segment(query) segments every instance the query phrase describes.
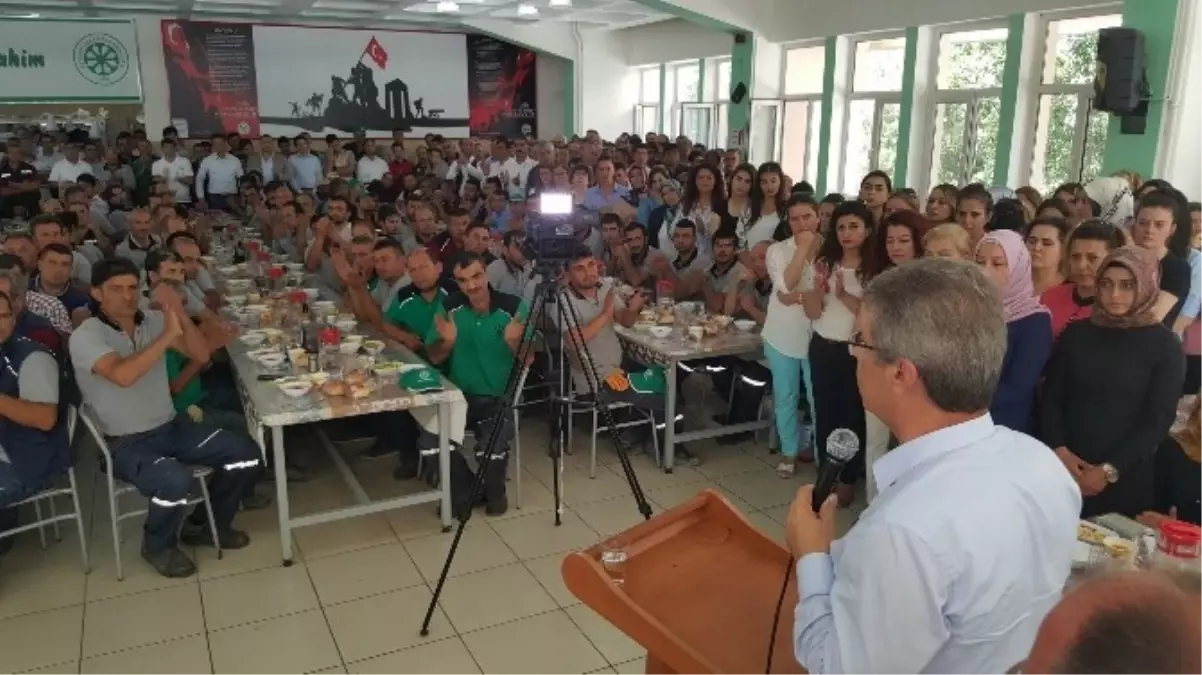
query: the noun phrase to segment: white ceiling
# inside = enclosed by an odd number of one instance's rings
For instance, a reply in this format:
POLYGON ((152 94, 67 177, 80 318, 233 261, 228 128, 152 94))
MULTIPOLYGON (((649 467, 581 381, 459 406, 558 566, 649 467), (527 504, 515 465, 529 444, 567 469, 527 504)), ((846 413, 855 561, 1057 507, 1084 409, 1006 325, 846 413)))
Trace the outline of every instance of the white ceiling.
POLYGON ((436 0, 0 0, 0 21, 5 16, 37 16, 47 17, 78 16, 127 17, 134 14, 149 14, 219 20, 246 19, 262 21, 381 26, 416 23, 454 27, 464 21, 487 20, 506 20, 526 25, 548 22, 577 22, 584 28, 623 28, 661 21, 673 17, 630 0, 572 0, 569 7, 551 7, 553 0, 456 0, 458 12, 439 12, 436 0), (538 14, 519 14, 519 6, 533 6, 538 14))

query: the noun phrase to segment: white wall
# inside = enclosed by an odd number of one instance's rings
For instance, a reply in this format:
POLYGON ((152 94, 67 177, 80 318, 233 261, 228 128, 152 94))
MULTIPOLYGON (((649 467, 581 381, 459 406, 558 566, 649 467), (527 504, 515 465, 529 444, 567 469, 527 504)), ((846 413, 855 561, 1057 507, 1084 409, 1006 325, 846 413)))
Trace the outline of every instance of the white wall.
POLYGON ((621 43, 626 65, 635 66, 731 55, 732 37, 729 33, 724 33, 704 28, 684 19, 673 19, 635 27, 611 31, 621 43))
POLYGON ((595 31, 581 32, 581 56, 576 78, 576 87, 579 94, 580 104, 577 125, 581 131, 592 129, 597 130, 603 138, 615 138, 625 132, 632 132, 634 107, 638 100, 638 82, 637 71, 628 66, 622 40, 614 34, 618 31, 595 31))
POLYGON ((1197 0, 1187 0, 1181 7, 1170 76, 1164 121, 1156 165, 1158 176, 1168 180, 1180 189, 1192 200, 1202 199, 1202 124, 1198 124, 1202 116, 1202 8, 1197 0))
POLYGON ((537 87, 536 104, 538 116, 538 134, 540 138, 548 139, 559 134, 570 135, 564 124, 565 106, 568 102, 565 89, 567 70, 572 67, 571 61, 539 52, 536 61, 536 75, 537 87))
POLYGON ((764 34, 770 41, 781 42, 903 28, 915 26, 943 24, 1006 16, 1018 13, 1037 12, 1102 4, 1105 0, 994 0, 957 0, 951 3, 944 0, 845 0, 839 3, 828 0, 775 0, 772 20, 764 34))

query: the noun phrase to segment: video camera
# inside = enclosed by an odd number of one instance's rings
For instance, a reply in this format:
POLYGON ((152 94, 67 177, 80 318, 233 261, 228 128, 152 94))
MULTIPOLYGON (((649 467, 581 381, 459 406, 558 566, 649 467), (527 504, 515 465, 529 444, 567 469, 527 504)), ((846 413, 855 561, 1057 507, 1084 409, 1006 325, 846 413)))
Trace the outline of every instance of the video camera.
POLYGON ((543 275, 548 279, 556 275, 583 244, 580 235, 599 226, 599 216, 594 212, 576 208, 570 193, 544 192, 537 195, 539 200, 538 213, 531 216, 524 247, 524 252, 528 260, 533 261, 538 270, 554 270, 554 275, 543 275))

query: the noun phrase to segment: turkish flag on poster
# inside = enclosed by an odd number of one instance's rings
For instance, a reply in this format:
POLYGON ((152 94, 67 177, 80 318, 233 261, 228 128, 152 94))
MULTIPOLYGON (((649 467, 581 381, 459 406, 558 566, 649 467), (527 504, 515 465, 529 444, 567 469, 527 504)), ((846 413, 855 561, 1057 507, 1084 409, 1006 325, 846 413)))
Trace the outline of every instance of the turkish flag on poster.
POLYGON ((385 69, 387 66, 388 55, 382 46, 375 37, 372 37, 365 51, 365 52, 381 69, 385 69))

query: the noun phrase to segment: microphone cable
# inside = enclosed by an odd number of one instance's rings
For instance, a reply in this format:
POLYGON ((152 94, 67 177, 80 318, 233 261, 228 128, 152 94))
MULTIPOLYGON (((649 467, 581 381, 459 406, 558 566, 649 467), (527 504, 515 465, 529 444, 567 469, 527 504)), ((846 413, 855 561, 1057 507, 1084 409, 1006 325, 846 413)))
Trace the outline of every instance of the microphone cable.
POLYGON ((792 570, 794 566, 794 558, 791 554, 785 568, 785 573, 782 582, 775 610, 767 653, 767 657, 764 671, 766 675, 770 675, 773 658, 776 638, 779 625, 780 613, 783 606, 783 602, 792 570))

